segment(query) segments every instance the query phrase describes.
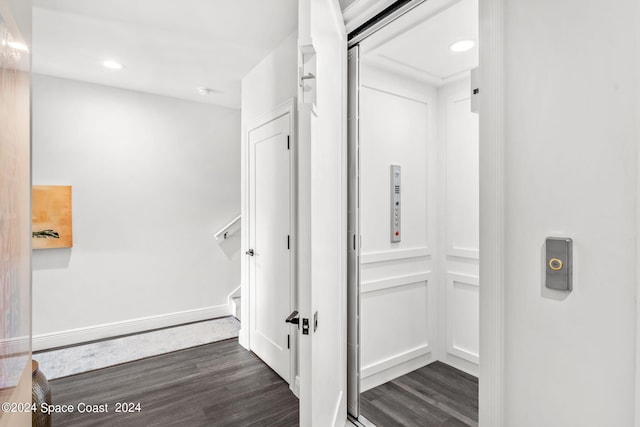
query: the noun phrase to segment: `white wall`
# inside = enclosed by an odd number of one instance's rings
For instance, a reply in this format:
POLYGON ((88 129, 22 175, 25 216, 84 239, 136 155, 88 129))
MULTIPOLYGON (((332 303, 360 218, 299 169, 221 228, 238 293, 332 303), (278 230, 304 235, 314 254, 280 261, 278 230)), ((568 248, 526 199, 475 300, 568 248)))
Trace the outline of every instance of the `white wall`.
POLYGON ((479 351, 479 162, 479 138, 478 115, 471 112, 470 97, 470 78, 465 78, 439 88, 438 93, 438 203, 439 257, 438 272, 439 298, 438 302, 439 326, 438 359, 474 375, 478 375, 479 351))
MULTIPOLYGON (((241 126, 242 130, 241 169, 241 195, 242 228, 247 231, 248 203, 248 170, 249 152, 247 148, 247 136, 252 126, 256 125, 256 121, 275 110, 278 106, 297 95, 297 34, 293 33, 288 37, 271 53, 266 57, 242 79, 241 88, 241 126)), ((243 295, 248 295, 248 264, 244 252, 249 248, 248 239, 248 233, 244 233, 242 243, 241 279, 243 295)), ((240 343, 247 348, 249 347, 247 328, 240 329, 240 343)), ((242 313, 249 313, 249 298, 241 298, 242 313)), ((248 326, 247 321, 243 324, 248 326)))
POLYGON ((239 236, 219 244, 212 235, 239 213, 240 111, 74 81, 36 75, 33 80, 33 184, 73 185, 73 249, 33 250, 33 323, 34 347, 45 347, 227 314, 227 295, 239 285, 239 236))
POLYGON ((505 370, 504 394, 505 426, 630 426, 634 424, 634 391, 637 210, 636 205, 637 185, 638 101, 635 90, 640 81, 637 65, 638 45, 637 0, 543 2, 507 0, 505 10, 505 196, 504 250, 505 286, 504 350, 505 370), (542 248, 546 236, 568 236, 574 240, 574 290, 569 294, 544 290, 543 286, 542 248))
POLYGON ((435 259, 437 252, 437 129, 437 93, 435 88, 363 64, 360 71, 360 193, 361 261, 361 390, 366 390, 418 368, 436 359, 437 333, 437 276, 435 259), (391 164, 401 165, 402 171, 401 243, 390 243, 390 222, 389 193, 391 164))

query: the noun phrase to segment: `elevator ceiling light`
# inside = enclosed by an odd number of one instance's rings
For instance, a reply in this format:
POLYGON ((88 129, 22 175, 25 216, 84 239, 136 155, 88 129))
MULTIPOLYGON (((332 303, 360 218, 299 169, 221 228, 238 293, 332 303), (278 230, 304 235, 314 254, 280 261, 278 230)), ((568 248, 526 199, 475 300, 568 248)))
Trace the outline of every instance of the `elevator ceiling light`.
POLYGON ((115 70, 119 70, 124 68, 124 65, 116 61, 110 60, 108 60, 103 62, 103 65, 107 68, 115 70))
POLYGON ((471 49, 475 46, 475 41, 471 40, 462 40, 452 44, 449 49, 453 52, 463 52, 467 51, 471 49))
POLYGON ((24 44, 19 42, 11 41, 7 43, 9 47, 10 47, 15 50, 23 51, 24 52, 28 52, 28 47, 24 44))

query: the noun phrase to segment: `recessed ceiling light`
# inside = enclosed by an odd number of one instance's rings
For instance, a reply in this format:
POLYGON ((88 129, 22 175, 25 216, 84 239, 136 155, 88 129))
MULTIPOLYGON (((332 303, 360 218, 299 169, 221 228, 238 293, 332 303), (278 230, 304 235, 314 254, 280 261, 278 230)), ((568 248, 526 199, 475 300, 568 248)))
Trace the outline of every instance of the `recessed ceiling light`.
POLYGON ((103 65, 107 68, 115 70, 119 70, 124 68, 124 65, 116 61, 110 60, 108 60, 103 62, 103 65))
POLYGON ((214 89, 206 87, 198 87, 197 90, 201 95, 205 96, 222 93, 221 91, 214 89))
POLYGON ((11 41, 6 44, 13 49, 25 52, 28 52, 28 47, 24 44, 19 42, 11 41))
POLYGON ((449 49, 453 52, 463 52, 467 51, 471 49, 475 46, 475 41, 471 40, 462 40, 452 44, 449 49))

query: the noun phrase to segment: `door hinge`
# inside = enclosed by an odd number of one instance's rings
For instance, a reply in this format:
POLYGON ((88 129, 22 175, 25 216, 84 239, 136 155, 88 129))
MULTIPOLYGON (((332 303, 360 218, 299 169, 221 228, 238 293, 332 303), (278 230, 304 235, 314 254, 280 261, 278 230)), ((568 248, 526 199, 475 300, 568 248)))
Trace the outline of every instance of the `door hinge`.
POLYGON ((287 348, 290 349, 290 335, 288 335, 287 340, 287 348))
POLYGON ((290 235, 288 235, 287 238, 287 249, 290 250, 290 235))
POLYGON ((290 135, 287 135, 287 149, 290 150, 290 135))

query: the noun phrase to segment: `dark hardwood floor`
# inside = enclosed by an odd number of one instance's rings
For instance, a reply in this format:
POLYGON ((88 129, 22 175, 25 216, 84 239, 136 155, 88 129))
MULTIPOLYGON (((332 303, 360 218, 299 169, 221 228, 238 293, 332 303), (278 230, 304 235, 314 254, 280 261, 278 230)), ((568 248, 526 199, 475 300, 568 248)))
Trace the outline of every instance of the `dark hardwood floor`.
POLYGON ((378 427, 409 426, 429 427, 434 426, 478 426, 478 379, 441 362, 435 362, 431 364, 361 394, 361 414, 378 427))
POLYGON ((247 351, 238 344, 236 338, 107 368, 51 381, 53 404, 72 404, 77 409, 80 402, 87 404, 108 404, 109 413, 93 413, 53 414, 53 427, 82 426, 274 426, 282 427, 297 426, 299 418, 298 401, 284 381, 252 353, 247 351), (140 412, 115 413, 118 403, 140 403, 140 412))

